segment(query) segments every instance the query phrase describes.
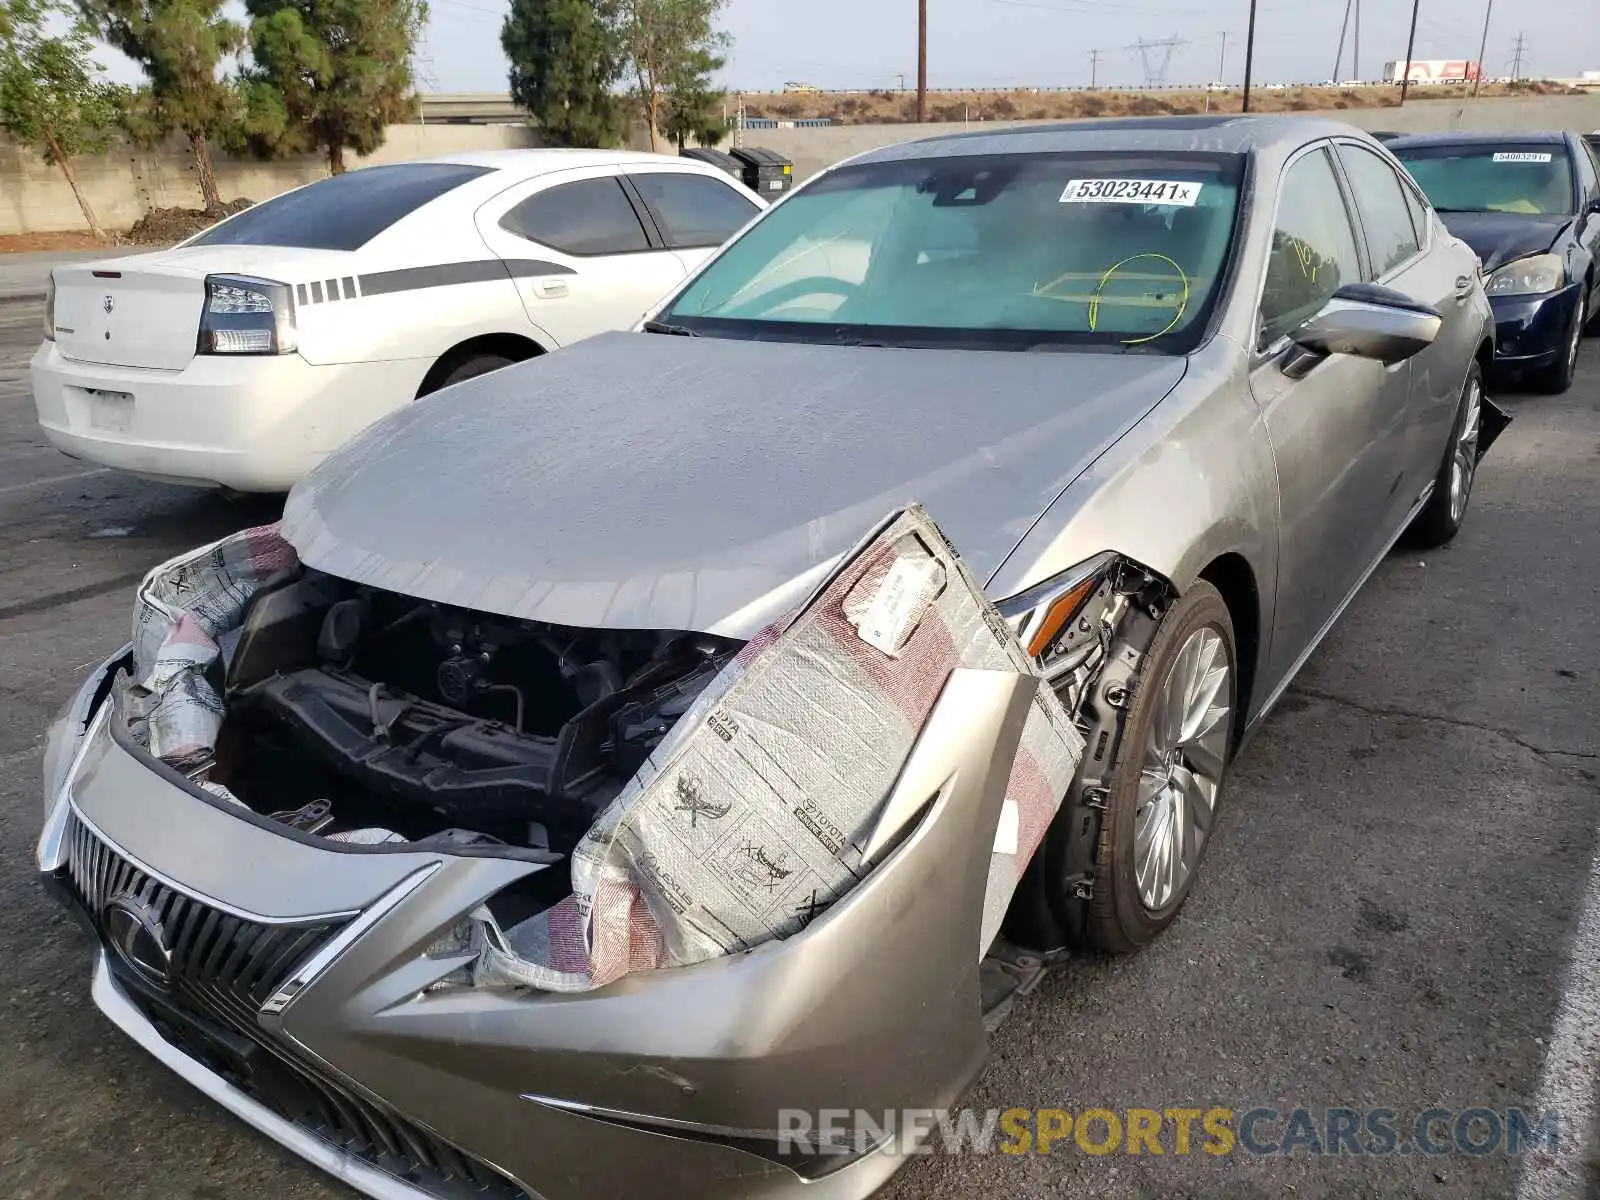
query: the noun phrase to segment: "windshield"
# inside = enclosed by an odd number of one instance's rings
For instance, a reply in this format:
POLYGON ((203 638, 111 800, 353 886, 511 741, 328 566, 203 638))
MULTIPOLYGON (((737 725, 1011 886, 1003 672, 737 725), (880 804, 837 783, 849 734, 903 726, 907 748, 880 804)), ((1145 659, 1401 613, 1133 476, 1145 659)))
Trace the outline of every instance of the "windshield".
POLYGON ((1202 337, 1231 246, 1243 160, 1239 155, 1074 153, 960 157, 861 164, 822 177, 773 209, 721 254, 659 316, 661 323, 704 335, 886 344, 1020 348, 1053 343, 1187 353, 1202 337))
POLYGON ((1573 212, 1575 203, 1572 167, 1564 144, 1476 144, 1391 148, 1439 212, 1495 212, 1534 215, 1564 215, 1573 212))

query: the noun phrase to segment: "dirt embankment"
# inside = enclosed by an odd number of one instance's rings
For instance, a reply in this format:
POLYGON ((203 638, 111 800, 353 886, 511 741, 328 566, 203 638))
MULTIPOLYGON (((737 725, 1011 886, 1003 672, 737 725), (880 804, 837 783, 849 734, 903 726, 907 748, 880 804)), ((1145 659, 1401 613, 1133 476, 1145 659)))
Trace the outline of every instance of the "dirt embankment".
POLYGON ((127 231, 112 232, 106 239, 99 239, 86 232, 70 231, 11 235, 0 235, 0 254, 9 253, 88 249, 119 246, 160 247, 171 246, 252 205, 253 200, 239 198, 225 203, 217 210, 163 208, 150 210, 127 231))
MULTIPOLYGON (((1224 91, 1169 89, 1149 91, 1099 89, 1059 91, 1026 88, 1007 90, 939 91, 928 93, 927 120, 938 122, 985 120, 1034 120, 1236 112, 1242 109, 1242 93, 1237 87, 1224 91)), ((915 120, 916 93, 880 89, 855 92, 826 91, 742 94, 746 117, 788 120, 827 118, 837 125, 910 123, 915 120)), ((1356 87, 1257 87, 1252 90, 1252 112, 1323 111, 1397 106, 1400 98, 1397 85, 1367 85, 1356 87)), ((1526 82, 1482 85, 1482 96, 1562 94, 1572 90, 1559 84, 1526 82)), ((1471 85, 1439 86, 1412 85, 1408 96, 1414 100, 1464 98, 1471 95, 1471 85)))

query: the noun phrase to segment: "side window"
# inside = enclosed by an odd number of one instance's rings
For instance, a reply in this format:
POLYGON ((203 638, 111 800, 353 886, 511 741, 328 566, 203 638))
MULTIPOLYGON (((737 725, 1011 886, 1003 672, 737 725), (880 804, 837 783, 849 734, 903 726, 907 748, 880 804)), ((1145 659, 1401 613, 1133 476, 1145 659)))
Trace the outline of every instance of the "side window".
POLYGON ((628 253, 650 249, 648 239, 630 200, 617 179, 608 177, 563 184, 534 194, 501 217, 500 227, 513 234, 572 255, 585 256, 628 253))
POLYGON ((1423 246, 1427 246, 1430 217, 1428 205, 1418 190, 1402 183, 1402 193, 1406 202, 1419 243, 1423 246))
POLYGON ((1263 349, 1316 313, 1341 286, 1361 280, 1360 263, 1352 224, 1333 168, 1326 151, 1320 150, 1302 158, 1289 169, 1283 184, 1260 311, 1261 330, 1260 345, 1263 349))
POLYGON ((1592 194, 1595 190, 1597 181, 1600 181, 1600 147, 1594 142, 1584 139, 1579 139, 1590 168, 1589 174, 1590 182, 1586 189, 1587 193, 1592 194))
POLYGON ((1388 163, 1374 154, 1358 146, 1343 145, 1340 150, 1365 232, 1374 277, 1379 277, 1416 255, 1419 250, 1418 239, 1400 180, 1388 163))
POLYGON ((667 246, 679 249, 713 247, 721 244, 756 213, 757 205, 734 188, 711 178, 687 173, 652 172, 633 174, 629 176, 653 215, 667 246))

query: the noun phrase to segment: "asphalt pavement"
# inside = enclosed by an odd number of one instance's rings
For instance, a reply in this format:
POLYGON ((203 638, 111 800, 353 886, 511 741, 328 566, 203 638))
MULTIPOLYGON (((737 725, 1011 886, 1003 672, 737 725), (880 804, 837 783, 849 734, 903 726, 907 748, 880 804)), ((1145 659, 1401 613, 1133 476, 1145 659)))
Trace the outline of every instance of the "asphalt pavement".
MULTIPOLYGON (((1464 533, 1439 553, 1396 552, 1380 569, 1237 764, 1203 875, 1184 915, 1149 951, 1130 959, 1074 961, 1055 971, 994 1035, 991 1060, 967 1102, 972 1109, 1180 1109, 1277 1110, 1254 1128, 1256 1148, 1283 1143, 1290 1109, 1394 1109, 1403 1128, 1424 1109, 1558 1109, 1576 1137, 1594 1104, 1594 939, 1600 936, 1592 893, 1600 798, 1600 341, 1588 342, 1579 383, 1566 397, 1503 396, 1517 419, 1484 463, 1464 533)), ((90 944, 40 888, 33 872, 42 730, 88 667, 127 639, 131 584, 153 563, 198 543, 277 516, 274 501, 236 502, 101 471, 57 454, 36 431, 25 366, 38 341, 39 305, 0 302, 0 1196, 57 1200, 318 1200, 351 1194, 252 1132, 145 1057, 98 1015, 88 996, 90 944)), ((886 1193, 899 1200, 928 1197, 1581 1197, 1591 1185, 1580 1174, 1529 1173, 1506 1154, 1344 1154, 1208 1152, 1089 1153, 1068 1136, 1048 1154, 935 1154, 912 1163, 886 1193)))

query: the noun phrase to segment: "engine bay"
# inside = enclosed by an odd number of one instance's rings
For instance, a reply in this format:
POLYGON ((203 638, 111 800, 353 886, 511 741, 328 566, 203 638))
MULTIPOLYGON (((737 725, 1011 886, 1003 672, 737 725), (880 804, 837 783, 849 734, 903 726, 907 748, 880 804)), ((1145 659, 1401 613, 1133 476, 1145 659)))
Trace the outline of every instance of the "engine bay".
POLYGON ((254 594, 237 629, 221 641, 225 716, 205 780, 253 810, 309 834, 356 842, 489 841, 547 860, 570 852, 698 695, 742 647, 736 640, 675 631, 579 629, 486 615, 366 587, 303 568, 254 594))

